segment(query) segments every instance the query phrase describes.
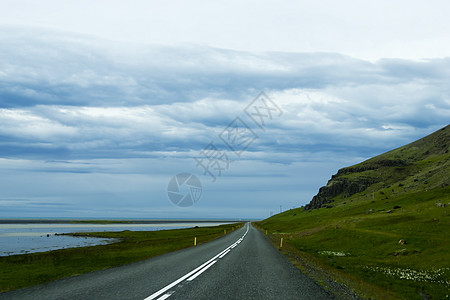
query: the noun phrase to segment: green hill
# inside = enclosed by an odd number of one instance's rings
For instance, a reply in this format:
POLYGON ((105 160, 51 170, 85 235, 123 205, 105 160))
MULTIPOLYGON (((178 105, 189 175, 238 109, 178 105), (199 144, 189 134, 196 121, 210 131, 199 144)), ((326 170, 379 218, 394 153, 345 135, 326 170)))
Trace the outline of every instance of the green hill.
POLYGON ((450 295, 450 217, 450 191, 448 173, 450 162, 450 125, 417 141, 350 167, 340 169, 306 206, 284 212, 258 223, 259 227, 267 230, 272 241, 277 244, 283 238, 283 250, 303 270, 344 298, 349 298, 351 291, 362 298, 391 299, 447 299, 450 295))

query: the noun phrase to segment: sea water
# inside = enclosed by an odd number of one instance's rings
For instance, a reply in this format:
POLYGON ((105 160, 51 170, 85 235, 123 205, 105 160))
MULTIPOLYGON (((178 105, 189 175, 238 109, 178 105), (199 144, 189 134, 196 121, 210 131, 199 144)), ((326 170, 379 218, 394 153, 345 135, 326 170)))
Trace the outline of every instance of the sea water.
POLYGON ((138 224, 41 224, 0 224, 0 256, 23 254, 37 252, 41 252, 66 248, 90 246, 106 244, 119 241, 117 239, 113 239, 89 237, 74 237, 60 234, 64 233, 83 232, 94 232, 117 231, 129 230, 134 231, 149 231, 184 228, 199 226, 212 226, 224 224, 225 223, 181 223, 138 224))

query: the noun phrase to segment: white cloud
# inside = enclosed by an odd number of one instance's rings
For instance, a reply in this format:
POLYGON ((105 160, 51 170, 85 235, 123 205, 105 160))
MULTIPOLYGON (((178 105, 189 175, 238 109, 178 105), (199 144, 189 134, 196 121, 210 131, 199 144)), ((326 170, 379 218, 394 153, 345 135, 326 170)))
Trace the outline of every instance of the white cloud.
POLYGON ((64 125, 44 117, 35 115, 26 110, 8 109, 0 109, 0 133, 4 135, 9 135, 18 138, 27 138, 33 140, 46 140, 51 139, 54 137, 59 137, 63 136, 67 138, 74 136, 77 132, 77 128, 64 125))
MULTIPOLYGON (((205 187, 205 202, 199 203, 197 215, 204 218, 204 212, 220 216, 226 211, 238 214, 269 211, 274 197, 285 200, 284 206, 305 204, 337 169, 410 142, 447 124, 450 114, 448 88, 450 59, 434 59, 417 62, 393 59, 370 62, 332 53, 243 52, 199 46, 168 47, 135 45, 101 41, 79 35, 61 34, 33 29, 32 33, 16 29, 9 32, 7 28, 0 31, 0 39, 6 42, 0 50, 0 158, 1 203, 15 199, 24 205, 14 213, 33 212, 33 203, 67 203, 66 215, 101 213, 112 215, 125 210, 129 216, 144 216, 152 211, 159 216, 168 216, 173 210, 166 198, 165 189, 170 176, 183 171, 203 175, 193 159, 211 140, 225 148, 218 135, 235 117, 239 116, 251 123, 242 110, 263 90, 284 110, 283 115, 270 121, 264 133, 252 124, 259 137, 239 158, 229 151, 235 161, 215 186, 210 184, 208 176, 202 176, 205 187), (107 204, 111 206, 108 212, 103 211, 107 204), (84 212, 78 207, 88 207, 84 212), (128 200, 132 207, 127 210, 128 200)), ((178 216, 187 216, 190 212, 183 211, 178 216)))
POLYGON ((89 1, 63 2, 52 0, 37 1, 27 0, 4 0, 0 5, 0 18, 2 24, 41 27, 76 33, 93 35, 99 38, 140 43, 156 43, 173 45, 183 43, 197 44, 246 51, 323 52, 337 52, 362 58, 374 60, 385 57, 398 57, 414 59, 448 56, 450 45, 446 29, 450 26, 449 19, 446 13, 450 8, 448 1, 441 0, 430 3, 419 1, 379 1, 372 3, 347 0, 337 2, 332 0, 318 2, 313 0, 301 1, 244 1, 210 2, 201 0, 179 1, 134 1, 130 3, 119 1, 89 1))

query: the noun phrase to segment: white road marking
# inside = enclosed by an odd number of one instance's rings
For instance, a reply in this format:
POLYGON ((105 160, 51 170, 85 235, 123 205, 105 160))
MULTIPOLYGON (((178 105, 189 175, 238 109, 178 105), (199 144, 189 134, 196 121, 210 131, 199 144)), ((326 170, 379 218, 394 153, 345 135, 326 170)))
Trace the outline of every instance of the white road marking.
POLYGON ((169 294, 165 294, 156 300, 164 300, 168 298, 173 294, 171 293, 167 293, 169 294))
POLYGON ((191 276, 201 269, 209 263, 215 258, 214 256, 214 258, 198 267, 192 271, 183 276, 177 280, 168 285, 162 289, 158 291, 146 298, 144 299, 146 300, 150 300, 154 299, 173 287, 175 286, 187 278, 191 276))
MULTIPOLYGON (((204 268, 206 270, 205 266, 211 267, 210 266, 207 265, 211 264, 211 266, 215 263, 210 263, 212 262, 218 258, 223 254, 228 251, 229 251, 233 248, 242 241, 242 240, 246 235, 247 234, 249 229, 249 225, 247 225, 247 229, 243 236, 238 240, 239 242, 235 242, 235 243, 229 246, 218 254, 206 262, 201 265, 190 272, 171 283, 165 287, 156 292, 144 299, 145 300, 151 300, 156 298, 178 284, 188 278, 189 278, 204 268)), ((166 298, 161 298, 165 296, 164 294, 160 299, 164 299, 168 298, 171 294, 165 294, 168 295, 166 298)), ((196 275, 193 279, 197 277, 196 275)), ((199 273, 201 274, 203 271, 199 273)))
POLYGON ((231 249, 228 249, 226 252, 219 256, 219 259, 223 257, 231 251, 231 249))
POLYGON ((189 278, 188 277, 187 281, 191 281, 195 279, 195 278, 201 274, 209 268, 218 261, 216 260, 215 260, 209 264, 198 272, 189 278))

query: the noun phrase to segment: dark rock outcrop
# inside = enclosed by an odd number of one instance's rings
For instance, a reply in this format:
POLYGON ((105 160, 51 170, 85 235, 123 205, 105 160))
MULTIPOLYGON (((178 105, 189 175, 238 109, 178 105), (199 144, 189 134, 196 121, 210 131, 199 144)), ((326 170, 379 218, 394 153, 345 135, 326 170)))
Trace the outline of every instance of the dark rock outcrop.
MULTIPOLYGON (((326 186, 321 187, 318 192, 309 203, 303 208, 306 210, 316 209, 327 206, 336 196, 340 195, 345 198, 364 191, 372 185, 376 184, 377 188, 389 187, 395 185, 403 188, 409 177, 415 186, 420 183, 427 185, 427 188, 433 188, 428 183, 428 179, 434 176, 435 185, 440 184, 440 178, 444 178, 442 185, 445 186, 446 168, 450 163, 448 155, 450 143, 450 125, 447 126, 425 137, 405 146, 401 147, 378 156, 356 165, 340 169, 336 174, 331 177, 326 186), (426 161, 431 156, 435 157, 439 155, 442 156, 441 160, 434 165, 426 161), (418 166, 418 162, 423 162, 419 165, 418 166)), ((383 191, 378 192, 384 196, 383 191)))
POLYGON ((357 178, 353 180, 343 177, 336 177, 339 173, 335 175, 331 179, 326 186, 320 188, 318 194, 314 196, 310 203, 305 206, 305 210, 311 209, 315 209, 323 207, 327 204, 333 202, 332 198, 342 193, 346 197, 350 196, 363 191, 369 186, 376 182, 371 178, 357 178))

